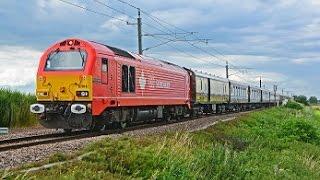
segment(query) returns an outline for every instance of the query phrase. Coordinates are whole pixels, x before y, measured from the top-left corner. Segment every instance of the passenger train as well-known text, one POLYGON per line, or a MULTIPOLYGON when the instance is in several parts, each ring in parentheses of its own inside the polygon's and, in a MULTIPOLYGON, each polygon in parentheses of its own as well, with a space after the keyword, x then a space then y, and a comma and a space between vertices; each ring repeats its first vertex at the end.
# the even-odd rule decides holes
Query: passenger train
POLYGON ((114 47, 91 41, 75 38, 71 38, 56 43, 47 49, 41 57, 38 69, 36 83, 36 91, 37 103, 30 106, 30 111, 38 115, 40 123, 45 127, 66 130, 81 129, 100 130, 111 125, 122 128, 131 123, 161 120, 179 119, 188 116, 196 116, 205 113, 220 113, 246 110, 277 105, 287 98, 275 92, 238 82, 188 69, 171 63, 142 56, 114 47))

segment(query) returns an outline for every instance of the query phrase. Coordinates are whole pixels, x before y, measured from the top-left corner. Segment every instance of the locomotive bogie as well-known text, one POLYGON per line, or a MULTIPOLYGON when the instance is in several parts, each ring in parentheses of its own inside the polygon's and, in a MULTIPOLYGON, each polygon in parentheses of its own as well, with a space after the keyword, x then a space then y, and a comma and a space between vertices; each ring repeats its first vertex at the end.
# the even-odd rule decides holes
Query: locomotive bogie
POLYGON ((77 104, 72 104, 69 102, 38 102, 41 104, 45 107, 45 111, 43 113, 39 114, 39 120, 41 125, 48 128, 59 129, 89 129, 92 123, 91 106, 91 104, 87 102, 77 102, 77 104))

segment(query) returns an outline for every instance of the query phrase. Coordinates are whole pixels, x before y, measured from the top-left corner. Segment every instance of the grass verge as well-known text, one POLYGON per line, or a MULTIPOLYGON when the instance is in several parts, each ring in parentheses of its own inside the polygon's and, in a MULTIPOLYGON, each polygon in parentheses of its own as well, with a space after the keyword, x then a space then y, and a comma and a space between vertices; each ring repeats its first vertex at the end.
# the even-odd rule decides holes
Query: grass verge
POLYGON ((31 126, 37 124, 37 120, 35 116, 36 115, 31 114, 29 110, 30 103, 31 104, 36 102, 36 100, 35 96, 31 95, 4 89, 0 89, 0 127, 20 127, 31 126))
MULTIPOLYGON (((235 121, 222 123, 204 130, 192 133, 182 132, 142 137, 125 137, 118 139, 106 139, 91 145, 78 154, 93 152, 81 160, 34 173, 24 174, 13 172, 6 177, 10 178, 29 179, 125 179, 241 179, 320 179, 320 137, 319 133, 320 125, 320 111, 307 108, 300 110, 282 107, 270 109, 245 115, 235 121)), ((58 159, 66 159, 60 155, 58 159)))

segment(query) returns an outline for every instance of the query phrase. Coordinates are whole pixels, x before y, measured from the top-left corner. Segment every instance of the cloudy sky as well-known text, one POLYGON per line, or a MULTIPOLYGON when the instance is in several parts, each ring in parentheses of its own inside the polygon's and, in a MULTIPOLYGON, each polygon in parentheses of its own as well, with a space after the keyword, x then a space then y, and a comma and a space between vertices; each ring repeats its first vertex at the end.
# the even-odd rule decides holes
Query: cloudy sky
MULTIPOLYGON (((149 13, 142 16, 144 34, 172 34, 165 36, 143 36, 143 48, 155 47, 144 52, 149 56, 159 58, 187 67, 207 72, 225 77, 224 65, 227 59, 234 68, 230 73, 232 79, 247 82, 258 85, 259 76, 261 76, 266 87, 272 89, 273 84, 277 84, 279 88, 299 94, 320 96, 320 78, 317 73, 320 63, 320 0, 244 0, 240 1, 228 0, 200 0, 196 1, 178 0, 134 0, 124 0, 149 13), (160 24, 152 19, 150 15, 161 19, 160 24), (194 41, 198 39, 210 39, 208 44, 201 41, 194 41), (175 39, 167 44, 157 47, 157 45, 175 39), (182 34, 185 32, 198 32, 195 34, 182 34), (248 70, 237 69, 242 67, 248 67, 248 70), (190 39, 187 43, 184 39, 190 39)), ((125 21, 134 23, 138 11, 118 0, 63 0, 100 13, 95 14, 70 5, 58 0, 30 0, 26 1, 12 0, 0 0, 0 87, 5 87, 27 92, 33 92, 35 75, 39 58, 44 50, 53 43, 69 37, 77 37, 96 41, 119 47, 133 52, 137 51, 136 25, 126 25, 125 21), (101 4, 102 3, 117 10, 113 10, 101 4)))

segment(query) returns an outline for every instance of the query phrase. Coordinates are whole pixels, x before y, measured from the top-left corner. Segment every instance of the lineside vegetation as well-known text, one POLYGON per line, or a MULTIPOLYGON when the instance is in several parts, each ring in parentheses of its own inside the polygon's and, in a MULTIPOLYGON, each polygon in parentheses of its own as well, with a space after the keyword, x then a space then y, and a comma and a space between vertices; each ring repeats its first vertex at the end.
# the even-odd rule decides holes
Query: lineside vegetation
POLYGON ((77 154, 70 156, 58 154, 43 163, 62 161, 90 152, 90 154, 79 161, 75 161, 34 173, 25 174, 7 173, 8 177, 47 179, 152 179, 269 179, 320 179, 320 111, 307 107, 302 108, 292 104, 287 107, 274 108, 252 113, 241 117, 234 121, 222 123, 204 130, 192 133, 182 132, 159 135, 136 137, 125 137, 118 139, 106 139, 91 145, 77 154))
POLYGON ((30 104, 35 103, 36 99, 34 95, 26 94, 19 92, 9 90, 5 89, 0 89, 0 127, 21 127, 35 125, 37 122, 35 115, 31 114, 29 110, 29 108, 30 104))

